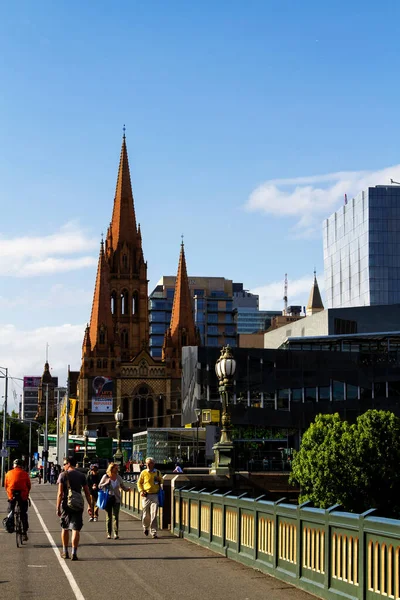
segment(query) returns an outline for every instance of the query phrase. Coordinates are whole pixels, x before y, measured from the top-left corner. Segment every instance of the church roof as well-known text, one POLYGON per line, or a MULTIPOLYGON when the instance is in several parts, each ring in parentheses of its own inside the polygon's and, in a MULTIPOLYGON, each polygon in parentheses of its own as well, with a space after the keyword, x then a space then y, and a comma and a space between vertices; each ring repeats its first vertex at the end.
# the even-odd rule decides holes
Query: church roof
POLYGON ((113 343, 113 324, 110 299, 111 297, 109 281, 109 269, 104 252, 104 245, 103 240, 101 242, 96 281, 92 307, 89 332, 88 333, 92 351, 99 341, 100 328, 102 324, 107 332, 107 340, 108 344, 113 343))
POLYGON ((313 285, 311 290, 307 306, 307 310, 324 310, 324 305, 323 305, 315 271, 314 273, 314 280, 313 285))
POLYGON ((130 244, 137 241, 138 235, 134 206, 134 202, 131 184, 130 173, 125 133, 124 132, 122 143, 117 181, 114 202, 112 218, 110 226, 108 240, 112 249, 115 251, 119 244, 126 242, 130 244))

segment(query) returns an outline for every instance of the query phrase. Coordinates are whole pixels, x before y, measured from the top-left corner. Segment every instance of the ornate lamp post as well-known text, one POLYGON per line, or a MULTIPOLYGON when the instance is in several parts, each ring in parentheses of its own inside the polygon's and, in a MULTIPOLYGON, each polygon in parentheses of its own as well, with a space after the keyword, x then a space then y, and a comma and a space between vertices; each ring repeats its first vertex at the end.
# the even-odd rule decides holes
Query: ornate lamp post
POLYGON ((196 468, 198 466, 199 448, 199 429, 201 412, 202 412, 200 408, 195 408, 196 420, 196 453, 195 464, 196 468))
POLYGON ((236 363, 229 345, 221 349, 221 355, 215 365, 215 369, 219 382, 219 390, 222 402, 222 414, 221 421, 222 425, 220 441, 215 444, 213 448, 214 450, 215 460, 211 468, 211 473, 223 475, 231 475, 232 471, 233 443, 231 439, 231 425, 230 416, 227 409, 231 392, 233 379, 236 368, 236 363))
POLYGON ((116 451, 114 455, 114 462, 118 464, 119 468, 119 473, 122 474, 123 472, 123 455, 121 447, 121 426, 124 416, 121 410, 121 406, 118 406, 114 416, 116 423, 117 443, 117 447, 116 451))
POLYGON ((86 468, 89 466, 88 449, 88 443, 89 431, 86 423, 86 425, 83 433, 84 437, 84 452, 83 463, 83 467, 86 468))

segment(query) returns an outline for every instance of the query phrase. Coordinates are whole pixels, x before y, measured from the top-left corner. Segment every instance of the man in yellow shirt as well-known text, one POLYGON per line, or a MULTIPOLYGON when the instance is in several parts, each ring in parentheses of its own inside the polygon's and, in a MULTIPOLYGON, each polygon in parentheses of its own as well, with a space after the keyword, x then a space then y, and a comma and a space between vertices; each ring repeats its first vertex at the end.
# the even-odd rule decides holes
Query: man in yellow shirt
POLYGON ((159 503, 158 493, 162 487, 162 475, 155 467, 155 461, 151 456, 146 459, 146 469, 142 471, 137 482, 137 487, 142 497, 142 522, 144 533, 144 535, 148 536, 150 530, 152 538, 157 538, 157 518, 159 503))

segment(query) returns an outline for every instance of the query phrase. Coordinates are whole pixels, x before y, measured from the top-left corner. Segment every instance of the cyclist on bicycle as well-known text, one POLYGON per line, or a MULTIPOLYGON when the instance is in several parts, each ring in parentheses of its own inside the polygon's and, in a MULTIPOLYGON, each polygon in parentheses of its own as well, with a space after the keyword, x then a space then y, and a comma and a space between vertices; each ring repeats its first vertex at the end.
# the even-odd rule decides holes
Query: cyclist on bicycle
POLYGON ((13 463, 14 468, 6 473, 5 480, 5 486, 8 499, 8 510, 13 512, 17 501, 19 502, 21 513, 21 518, 23 529, 23 537, 24 541, 28 540, 27 532, 29 528, 28 517, 28 500, 31 487, 31 482, 28 473, 23 468, 23 461, 17 458, 13 463))

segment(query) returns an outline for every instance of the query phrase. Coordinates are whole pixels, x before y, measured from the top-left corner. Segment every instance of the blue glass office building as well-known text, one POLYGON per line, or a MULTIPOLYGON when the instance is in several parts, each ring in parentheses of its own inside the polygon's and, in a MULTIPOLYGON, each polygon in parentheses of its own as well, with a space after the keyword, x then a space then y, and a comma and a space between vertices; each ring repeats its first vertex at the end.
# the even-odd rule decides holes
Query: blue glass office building
POLYGON ((395 185, 387 186, 379 185, 362 192, 343 206, 323 223, 325 290, 327 308, 333 308, 391 304, 400 303, 400 186, 395 185))

